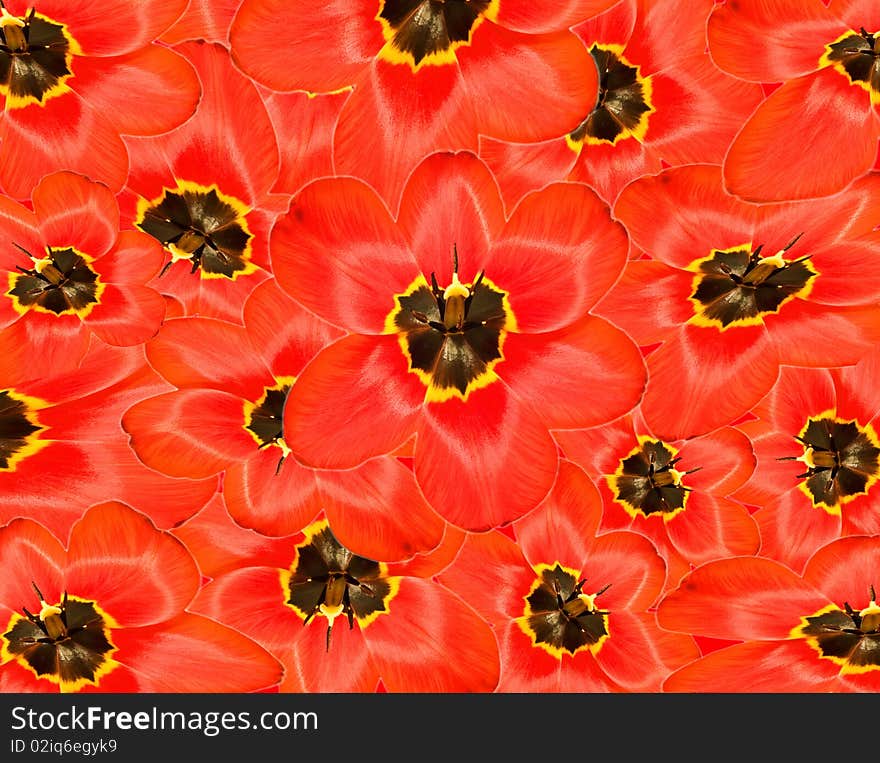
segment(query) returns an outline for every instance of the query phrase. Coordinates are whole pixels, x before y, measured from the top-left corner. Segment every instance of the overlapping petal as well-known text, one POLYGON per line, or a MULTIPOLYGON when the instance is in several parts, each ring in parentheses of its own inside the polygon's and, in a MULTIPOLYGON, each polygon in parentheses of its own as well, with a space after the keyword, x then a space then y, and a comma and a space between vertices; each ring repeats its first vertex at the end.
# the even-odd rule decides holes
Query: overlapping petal
POLYGON ((120 134, 155 134, 175 128, 191 116, 202 93, 201 83, 190 65, 174 52, 153 43, 178 17, 187 4, 179 0, 156 3, 116 3, 96 14, 87 2, 41 2, 38 15, 24 3, 11 3, 3 14, 9 29, 18 28, 6 47, 3 98, 6 106, 0 125, 3 149, 0 153, 0 186, 14 198, 26 199, 43 176, 58 170, 76 171, 108 185, 115 193, 123 187, 129 167, 129 156, 120 134))
MULTIPOLYGON (((201 585, 195 558, 178 538, 157 529, 148 517, 120 502, 110 501, 90 507, 72 529, 66 551, 57 539, 29 518, 15 521, 0 530, 0 557, 18 562, 13 576, 33 584, 26 601, 39 597, 35 615, 21 601, 14 606, 8 629, 1 635, 3 650, 2 680, 4 691, 16 686, 31 691, 173 692, 198 690, 214 692, 257 691, 277 684, 283 675, 280 663, 251 639, 210 619, 184 611, 201 585), (43 659, 26 646, 35 640, 25 634, 33 630, 54 634, 40 642, 43 659), (225 665, 231 656, 236 657, 236 668, 225 665)), ((14 585, 9 584, 3 599, 17 592, 14 585)))
POLYGON ((659 631, 651 607, 664 586, 666 566, 651 542, 641 534, 624 531, 597 534, 602 508, 597 491, 584 471, 564 459, 552 493, 538 508, 514 524, 514 540, 497 531, 467 537, 456 559, 439 575, 442 582, 461 595, 496 626, 501 653, 501 681, 497 690, 507 692, 574 691, 656 691, 672 670, 696 658, 700 652, 690 635, 659 631))
POLYGON ((880 6, 868 0, 663 0, 332 0, 307 6, 278 0, 106 0, 5 0, 0 17, 0 564, 0 693, 332 692, 459 693, 876 693, 880 511, 880 268, 880 58, 880 6))
POLYGON ((765 100, 737 134, 724 160, 724 184, 731 193, 747 200, 761 202, 811 198, 830 195, 842 189, 851 181, 866 174, 876 162, 880 122, 866 91, 848 82, 846 76, 827 66, 820 70, 786 82, 765 100), (790 134, 799 134, 799 141, 790 141, 790 134), (829 155, 834 155, 834 162, 826 161, 829 155))
MULTIPOLYGON (((326 691, 349 692, 374 690, 379 677, 388 692, 491 692, 498 682, 498 650, 495 635, 484 619, 454 593, 432 580, 404 573, 397 577, 381 567, 369 577, 373 590, 387 590, 381 608, 368 616, 354 611, 350 623, 325 618, 319 606, 308 620, 290 598, 287 570, 264 567, 245 567, 220 575, 200 591, 193 608, 241 630, 264 645, 285 664, 288 679, 281 685, 281 691, 326 691), (242 595, 251 588, 257 593, 252 597, 242 595), (400 643, 408 644, 409 648, 401 650, 400 643)), ((363 574, 357 571, 370 569, 370 561, 346 551, 341 557, 354 575, 363 574)), ((289 549, 293 570, 297 569, 301 544, 289 549)), ((316 527, 330 527, 320 522, 307 528, 304 542, 308 544, 316 527)))
POLYGON ((815 552, 801 576, 779 562, 753 557, 739 557, 711 562, 697 568, 660 602, 656 616, 664 628, 706 635, 739 638, 742 642, 711 652, 672 673, 663 684, 664 691, 731 692, 828 692, 875 691, 878 666, 872 653, 875 634, 873 617, 877 607, 872 579, 876 569, 879 536, 856 536, 832 541, 815 552))

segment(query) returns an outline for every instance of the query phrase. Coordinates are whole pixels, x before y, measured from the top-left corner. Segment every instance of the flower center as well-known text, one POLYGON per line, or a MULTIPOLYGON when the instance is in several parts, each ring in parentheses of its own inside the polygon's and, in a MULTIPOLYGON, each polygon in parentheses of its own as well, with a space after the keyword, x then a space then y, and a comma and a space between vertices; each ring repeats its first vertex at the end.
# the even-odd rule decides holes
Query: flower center
POLYGON ((427 388, 425 402, 443 402, 456 396, 465 401, 473 389, 484 387, 498 379, 493 368, 503 359, 502 347, 508 331, 516 331, 516 322, 507 299, 507 293, 499 289, 480 272, 472 284, 462 284, 458 276, 458 259, 455 251, 452 282, 444 289, 440 288, 433 272, 430 286, 421 274, 403 294, 395 295, 396 307, 386 318, 385 333, 398 333, 402 351, 408 361, 408 370, 418 375, 427 388))
POLYGON ((842 609, 832 605, 810 616, 802 617, 802 624, 793 630, 791 636, 804 638, 817 650, 821 658, 830 660, 840 665, 840 674, 863 673, 880 670, 880 612, 873 585, 870 589, 870 602, 866 608, 855 612, 847 601, 842 609))
POLYGON ((648 116, 656 110, 651 102, 652 87, 650 78, 641 76, 639 67, 628 62, 623 56, 623 47, 616 45, 594 45, 589 49, 599 75, 599 90, 597 103, 592 111, 567 138, 568 145, 576 152, 580 152, 584 143, 595 144, 615 144, 620 140, 632 137, 642 143, 648 128, 648 116))
POLYGON ((615 500, 633 517, 659 515, 666 521, 684 510, 690 489, 682 484, 682 479, 685 475, 698 471, 699 467, 684 472, 678 471, 675 467, 680 460, 675 449, 661 441, 639 436, 639 445, 620 461, 615 473, 606 477, 615 500))
POLYGON ((381 24, 386 43, 378 57, 394 64, 407 64, 415 71, 423 65, 441 65, 456 63, 455 51, 458 47, 469 44, 473 32, 485 18, 493 19, 497 13, 499 0, 383 0, 376 18, 381 24))
POLYGON ((33 7, 24 17, 14 17, 4 7, 0 7, 0 90, 6 97, 6 108, 21 108, 33 104, 43 105, 49 99, 67 92, 71 89, 64 83, 72 74, 70 67, 73 55, 80 52, 79 46, 67 30, 66 26, 35 12, 33 7))
POLYGON ((13 659, 38 677, 58 684, 62 692, 77 691, 87 685, 98 686, 101 677, 114 669, 118 664, 110 656, 117 650, 110 639, 112 628, 117 627, 114 621, 93 602, 69 596, 66 591, 59 605, 49 605, 34 584, 41 608, 36 616, 23 607, 24 616, 13 614, 6 631, 2 636, 0 652, 3 662, 13 659))
POLYGON ((848 31, 831 44, 826 45, 826 49, 819 62, 820 67, 831 65, 839 72, 847 77, 850 83, 861 87, 869 92, 872 103, 880 103, 880 32, 869 33, 862 27, 860 32, 848 31))
POLYGON ((880 441, 870 425, 862 427, 854 420, 847 421, 835 418, 831 413, 824 413, 814 418, 810 418, 795 439, 803 448, 803 454, 779 459, 802 461, 808 469, 796 477, 802 480, 798 487, 810 498, 814 506, 823 508, 831 514, 839 514, 841 505, 867 493, 880 474, 880 441))
POLYGON ((216 186, 209 187, 178 180, 176 190, 165 188, 161 196, 151 201, 141 199, 138 204, 137 227, 159 240, 172 257, 163 270, 163 274, 175 261, 189 261, 193 275, 199 270, 202 278, 235 278, 256 271, 257 267, 251 260, 251 235, 246 218, 250 208, 237 199, 220 192, 216 186))
POLYGON ((351 630, 356 619, 360 628, 365 627, 381 614, 388 614, 390 602, 398 592, 399 578, 388 577, 386 565, 354 554, 339 543, 330 529, 326 520, 321 520, 304 529, 305 541, 296 547, 296 555, 289 571, 282 572, 281 581, 287 603, 307 625, 315 616, 323 616, 328 620, 325 649, 329 650, 331 633, 335 619, 341 615, 345 616, 351 630))
POLYGON ((264 393, 256 403, 245 402, 244 406, 245 428, 256 441, 259 449, 274 446, 281 450, 282 454, 279 459, 276 474, 280 471, 282 464, 291 451, 283 439, 283 412, 286 399, 295 381, 294 377, 287 377, 278 380, 278 384, 274 387, 265 388, 264 393))
POLYGON ((534 646, 540 648, 559 659, 566 653, 573 655, 582 650, 588 650, 596 654, 609 634, 607 617, 609 612, 597 609, 594 601, 609 588, 610 583, 591 596, 582 592, 586 580, 579 577, 579 572, 563 567, 557 562, 553 565, 539 565, 534 569, 538 576, 525 598, 524 614, 516 620, 521 629, 531 640, 534 646))
POLYGON ((0 390, 0 472, 15 471, 18 462, 49 444, 50 440, 41 440, 38 435, 47 428, 39 423, 36 413, 38 409, 47 406, 44 402, 18 394, 9 389, 0 390))
POLYGON ((16 271, 9 274, 9 290, 6 295, 11 297, 16 311, 24 315, 29 309, 55 315, 77 315, 81 318, 85 318, 99 301, 104 288, 97 273, 91 268, 92 258, 71 247, 61 248, 47 247, 47 256, 39 260, 25 250, 21 249, 31 260, 31 268, 16 266, 16 271))
POLYGON ((687 269, 696 272, 692 285, 693 291, 689 298, 693 304, 695 315, 691 320, 696 325, 711 326, 723 331, 732 326, 761 325, 765 316, 779 311, 782 305, 796 297, 803 298, 807 296, 818 273, 809 263, 810 255, 789 261, 782 256, 799 240, 800 234, 774 256, 762 257, 762 244, 752 251, 751 243, 725 250, 713 250, 709 257, 694 261, 687 269))

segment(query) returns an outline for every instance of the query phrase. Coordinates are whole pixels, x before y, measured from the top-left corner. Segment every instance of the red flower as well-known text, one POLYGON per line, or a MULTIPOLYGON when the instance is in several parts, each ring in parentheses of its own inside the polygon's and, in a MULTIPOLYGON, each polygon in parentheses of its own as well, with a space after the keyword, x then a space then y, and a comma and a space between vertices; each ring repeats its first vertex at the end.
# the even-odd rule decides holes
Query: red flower
POLYGON ((880 339, 880 319, 876 306, 880 293, 880 271, 872 264, 880 252, 880 239, 870 234, 877 219, 878 177, 867 178, 836 197, 814 201, 758 205, 742 202, 723 191, 719 166, 694 165, 667 170, 632 182, 619 196, 613 212, 627 227, 635 244, 654 259, 629 262, 624 275, 598 310, 628 331, 641 346, 662 342, 647 358, 649 381, 641 409, 649 429, 662 439, 673 440, 704 434, 745 414, 773 385, 781 364, 800 366, 852 365, 880 339))
POLYGON ((373 692, 380 680, 388 692, 492 692, 498 680, 498 648, 490 627, 462 600, 442 586, 403 565, 392 566, 361 557, 340 544, 325 519, 306 527, 303 538, 290 546, 286 568, 262 566, 241 568, 218 576, 202 589, 191 608, 233 627, 262 644, 286 666, 286 676, 279 689, 283 692, 373 692))
POLYGON ((738 557, 710 562, 696 569, 659 603, 657 615, 660 626, 677 631, 745 642, 714 651, 671 674, 662 689, 673 692, 880 692, 880 610, 876 595, 876 578, 880 563, 880 535, 840 538, 822 547, 808 561, 801 576, 774 560, 751 557, 738 557))
POLYGON ((162 260, 161 248, 148 235, 133 231, 119 231, 119 211, 115 198, 108 188, 71 172, 60 172, 43 178, 32 195, 33 212, 12 200, 0 196, 0 237, 9 244, 0 252, 0 268, 6 276, 4 296, 0 304, 0 355, 7 359, 5 384, 54 375, 75 369, 87 351, 92 334, 111 345, 138 345, 156 333, 165 315, 165 301, 159 293, 144 284, 160 271, 162 260))
POLYGON ((445 519, 465 529, 482 530, 513 520, 536 506, 551 488, 557 469, 557 450, 548 429, 597 425, 627 411, 639 401, 645 371, 638 349, 621 330, 587 312, 616 279, 626 258, 627 238, 592 191, 583 184, 556 184, 526 197, 506 219, 494 178, 474 155, 436 154, 420 165, 407 184, 396 223, 373 190, 357 179, 339 178, 315 181, 294 198, 289 212, 275 226, 271 239, 273 267, 280 285, 319 316, 352 332, 321 351, 306 367, 289 397, 284 414, 285 440, 300 460, 317 468, 348 469, 376 455, 390 452, 415 435, 414 470, 425 497, 445 519))
POLYGON ((207 618, 184 611, 201 585, 197 565, 183 544, 168 533, 157 530, 147 517, 120 503, 110 502, 91 507, 72 528, 67 549, 40 524, 22 517, 0 528, 0 562, 5 572, 0 581, 0 613, 6 626, 0 634, 0 692, 253 692, 275 685, 282 679, 281 666, 270 654, 240 633, 207 618))
POLYGON ((255 85, 232 66, 228 51, 220 45, 190 42, 175 48, 195 67, 206 89, 195 116, 176 130, 151 138, 130 138, 126 140, 133 161, 123 200, 124 218, 133 226, 150 234, 162 243, 171 257, 153 285, 180 300, 187 314, 198 314, 240 322, 243 302, 256 285, 268 277, 268 234, 276 215, 286 207, 289 197, 270 193, 279 173, 279 152, 272 123, 255 85))
POLYGON ((597 483, 603 502, 602 531, 630 529, 650 537, 668 566, 667 586, 673 586, 690 567, 716 558, 757 553, 760 542, 758 528, 745 506, 728 498, 751 474, 756 461, 748 438, 733 428, 721 428, 705 436, 683 441, 666 442, 653 436, 638 416, 627 415, 617 421, 599 428, 553 433, 566 457, 582 467, 597 483))
POLYGON ((125 413, 122 422, 140 459, 153 469, 173 477, 204 478, 224 472, 222 496, 232 517, 241 525, 276 537, 300 532, 323 508, 342 543, 377 560, 402 559, 438 545, 445 525, 420 494, 411 470, 389 455, 371 459, 355 470, 323 472, 303 466, 292 456, 282 426, 282 411, 304 365, 340 332, 307 312, 270 281, 257 287, 243 308, 245 327, 214 319, 191 317, 169 319, 156 338, 147 344, 147 355, 153 367, 179 389, 141 400, 125 413))
POLYGON ((880 490, 876 485, 880 472, 880 408, 873 394, 880 365, 880 348, 876 348, 855 366, 832 370, 783 368, 774 389, 751 412, 758 418, 738 426, 752 438, 758 459, 755 474, 735 495, 741 500, 761 507, 754 515, 762 534, 761 553, 799 571, 814 550, 841 536, 880 533, 880 490))
POLYGON ((244 0, 230 28, 231 51, 240 67, 257 81, 275 90, 329 92, 354 85, 334 132, 334 159, 337 173, 364 177, 395 209, 404 180, 421 159, 434 150, 477 149, 478 133, 516 141, 544 140, 572 129, 595 102, 597 77, 588 52, 568 27, 606 9, 614 0, 451 0, 443 4, 424 0, 361 0, 313 4, 290 3, 285 0, 244 0))
POLYGON ((569 134, 543 143, 518 144, 481 137, 480 154, 497 176, 507 202, 519 200, 523 193, 564 177, 588 183, 611 204, 625 184, 639 176, 661 170, 661 160, 672 166, 697 162, 721 162, 736 131, 762 98, 761 87, 729 77, 715 66, 705 53, 706 20, 713 6, 712 0, 691 1, 685 14, 678 0, 623 0, 606 11, 572 30, 584 41, 599 72, 599 97, 595 106, 569 134))
POLYGON ((497 632, 501 651, 500 692, 658 691, 662 680, 674 669, 699 656, 699 649, 691 637, 668 633, 658 628, 650 608, 664 587, 665 565, 648 539, 636 532, 616 531, 597 535, 602 508, 598 492, 585 473, 571 463, 563 460, 553 492, 539 508, 513 525, 517 543, 498 531, 468 536, 454 562, 440 574, 440 580, 487 618, 497 632))
POLYGON ((116 498, 149 515, 160 526, 167 529, 185 519, 205 505, 217 488, 217 479, 197 480, 171 479, 145 467, 132 452, 119 422, 123 411, 136 401, 169 388, 146 364, 141 348, 113 348, 95 341, 78 370, 14 385, 4 382, 5 371, 0 366, 0 524, 18 516, 33 518, 64 539, 73 524, 91 504, 116 498))
POLYGON ((880 134, 880 63, 878 59, 880 24, 880 4, 864 2, 834 2, 829 7, 820 0, 741 0, 716 6, 708 22, 709 53, 720 68, 747 81, 781 83, 754 112, 734 140, 724 162, 724 184, 730 192, 752 201, 775 201, 823 196, 835 193, 874 167, 880 134))
POLYGON ((0 184, 9 196, 25 199, 43 175, 61 169, 73 170, 105 183, 115 192, 122 188, 128 169, 128 155, 120 135, 155 135, 176 127, 192 115, 202 91, 196 73, 178 54, 152 42, 168 28, 186 7, 186 0, 107 0, 97 13, 93 4, 68 0, 6 0, 0 16, 0 90, 5 106, 0 124, 0 184))

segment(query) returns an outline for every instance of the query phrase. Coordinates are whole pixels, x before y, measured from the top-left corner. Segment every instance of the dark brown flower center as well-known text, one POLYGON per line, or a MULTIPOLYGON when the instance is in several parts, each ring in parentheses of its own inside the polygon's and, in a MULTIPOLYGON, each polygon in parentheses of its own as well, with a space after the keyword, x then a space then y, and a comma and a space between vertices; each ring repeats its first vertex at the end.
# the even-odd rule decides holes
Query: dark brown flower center
POLYGON ((449 64, 455 62, 455 48, 469 43, 473 32, 485 16, 492 18, 497 11, 498 0, 382 0, 377 18, 381 24, 387 44, 380 56, 392 63, 405 63, 416 69, 423 64, 449 64))
POLYGON ((486 386, 497 379, 493 369, 503 358, 502 347, 508 331, 515 330, 516 323, 505 292, 496 287, 480 272, 472 284, 464 284, 459 281, 456 253, 452 281, 445 289, 441 289, 433 272, 430 286, 421 274, 403 294, 395 295, 396 307, 386 318, 386 332, 399 334, 401 347, 408 361, 410 371, 417 374, 427 387, 426 402, 441 402, 457 397, 466 400, 472 390, 486 386))
POLYGON ((531 640, 533 645, 560 659, 564 653, 571 655, 586 649, 597 653, 608 634, 608 612, 595 607, 595 600, 608 588, 610 583, 593 595, 584 594, 582 589, 586 582, 576 571, 563 567, 558 562, 553 565, 539 565, 534 569, 538 576, 530 591, 525 598, 524 615, 516 620, 521 629, 531 640))
POLYGON ((647 130, 649 115, 655 111, 651 101, 652 90, 650 78, 642 77, 639 67, 631 64, 623 56, 623 48, 619 46, 594 44, 589 50, 599 74, 599 91, 596 105, 579 126, 567 136, 568 144, 578 152, 584 143, 603 144, 616 144, 619 140, 631 137, 643 142, 647 130))
POLYGON ((695 261, 687 268, 696 272, 690 299, 695 309, 695 325, 710 326, 724 330, 731 326, 760 325, 766 315, 778 312, 785 303, 797 297, 803 298, 808 294, 817 272, 809 263, 810 255, 787 261, 783 256, 801 236, 798 236, 781 251, 770 257, 761 256, 763 245, 759 245, 753 252, 750 243, 727 250, 713 250, 709 257, 695 261))
POLYGON ((111 640, 111 629, 116 625, 94 602, 68 596, 66 592, 58 605, 48 605, 37 588, 41 607, 38 614, 33 614, 26 608, 22 609, 24 616, 13 614, 2 640, 2 660, 13 659, 38 677, 58 684, 62 691, 76 691, 87 685, 98 686, 101 677, 118 665, 110 656, 117 650, 111 640))
POLYGON ((43 403, 19 394, 10 389, 0 390, 0 471, 14 471, 19 461, 47 445, 50 441, 39 439, 39 434, 46 428, 39 424, 36 411, 43 403))
POLYGON ((820 60, 820 66, 830 65, 846 76, 852 84, 862 87, 869 92, 872 102, 880 104, 880 32, 869 33, 863 27, 860 32, 848 31, 834 42, 826 46, 826 51, 820 60))
POLYGON ((685 508, 689 488, 682 484, 682 478, 687 474, 697 471, 700 466, 684 472, 675 469, 680 460, 674 448, 660 441, 641 437, 638 446, 620 461, 616 472, 606 478, 616 502, 622 505, 631 516, 645 516, 658 515, 667 520, 685 508))
POLYGON ((16 273, 10 273, 9 280, 10 289, 6 295, 13 298, 13 304, 17 311, 23 313, 33 309, 57 315, 75 314, 84 318, 98 302, 104 287, 91 265, 91 258, 71 247, 61 248, 47 247, 46 258, 38 259, 28 252, 24 252, 31 260, 31 267, 16 266, 16 273))
POLYGON ((24 17, 15 17, 2 7, 0 18, 0 90, 6 97, 6 108, 19 108, 34 104, 42 104, 50 98, 67 92, 69 88, 64 82, 72 75, 71 66, 72 55, 80 49, 65 26, 37 13, 33 7, 24 17))
POLYGON ((332 626, 339 615, 345 616, 351 629, 356 619, 360 627, 365 627, 381 614, 388 612, 388 605, 398 591, 398 579, 388 576, 385 565, 354 554, 338 542, 326 521, 320 521, 305 529, 306 541, 296 547, 296 556, 289 571, 281 575, 287 603, 307 624, 317 615, 324 616, 328 621, 326 647, 329 651, 332 626))
POLYGON ((208 187, 179 180, 176 190, 165 189, 160 197, 151 201, 141 200, 138 207, 137 227, 160 241, 171 254, 171 261, 167 263, 163 272, 175 262, 181 260, 189 261, 192 274, 200 270, 203 278, 236 278, 240 275, 252 273, 258 268, 251 260, 251 234, 247 222, 248 206, 237 199, 222 193, 214 186, 208 187))
POLYGON ((295 379, 290 378, 279 381, 278 386, 266 388, 261 398, 254 403, 246 402, 244 407, 245 423, 244 427, 256 441, 258 449, 262 449, 273 446, 281 450, 282 454, 278 461, 277 474, 290 451, 283 438, 283 418, 284 406, 295 379))
POLYGON ((880 474, 880 442, 871 426, 860 426, 856 420, 845 421, 828 414, 807 419, 806 425, 795 438, 803 448, 803 455, 786 457, 780 460, 801 460, 808 468, 796 477, 802 481, 799 486, 815 506, 823 508, 834 514, 839 514, 841 505, 867 493, 880 474))
POLYGON ((792 636, 805 638, 818 652, 822 658, 831 660, 839 665, 841 674, 863 673, 880 670, 880 608, 877 604, 874 588, 870 586, 870 602, 866 608, 856 612, 846 601, 843 608, 829 606, 813 615, 802 618, 802 625, 794 629, 792 636))

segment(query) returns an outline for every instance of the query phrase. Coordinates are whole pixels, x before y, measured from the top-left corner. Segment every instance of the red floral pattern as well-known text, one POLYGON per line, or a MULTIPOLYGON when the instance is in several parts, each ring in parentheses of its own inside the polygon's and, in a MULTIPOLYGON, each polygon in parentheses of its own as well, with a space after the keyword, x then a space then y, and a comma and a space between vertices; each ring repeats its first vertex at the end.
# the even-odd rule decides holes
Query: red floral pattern
POLYGON ((880 5, 865 0, 568 0, 130 0, 5 0, 0 3, 0 605, 0 692, 875 692, 879 690, 880 403, 875 392, 880 366, 880 5))

